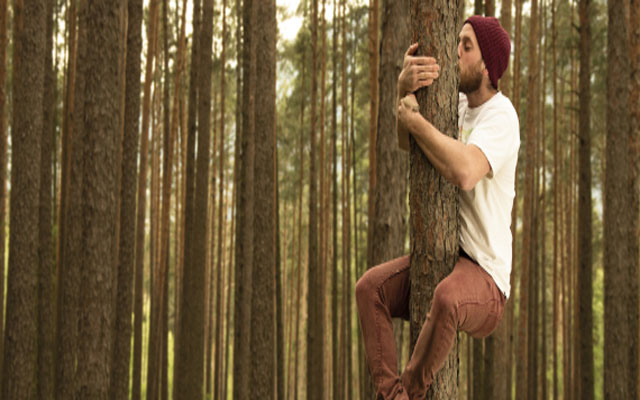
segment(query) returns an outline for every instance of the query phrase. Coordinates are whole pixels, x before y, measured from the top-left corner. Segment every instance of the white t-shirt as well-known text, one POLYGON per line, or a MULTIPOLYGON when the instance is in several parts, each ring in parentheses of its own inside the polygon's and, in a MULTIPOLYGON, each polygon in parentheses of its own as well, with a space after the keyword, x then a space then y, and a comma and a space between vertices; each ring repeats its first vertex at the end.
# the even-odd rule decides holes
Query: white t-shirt
POLYGON ((469 191, 460 191, 460 247, 491 275, 498 287, 508 299, 510 292, 510 275, 512 267, 512 253, 511 214, 515 192, 515 174, 520 141, 518 116, 509 99, 499 92, 479 107, 469 108, 466 96, 461 93, 459 99, 459 137, 462 142, 475 145, 484 153, 491 167, 490 171, 469 191))

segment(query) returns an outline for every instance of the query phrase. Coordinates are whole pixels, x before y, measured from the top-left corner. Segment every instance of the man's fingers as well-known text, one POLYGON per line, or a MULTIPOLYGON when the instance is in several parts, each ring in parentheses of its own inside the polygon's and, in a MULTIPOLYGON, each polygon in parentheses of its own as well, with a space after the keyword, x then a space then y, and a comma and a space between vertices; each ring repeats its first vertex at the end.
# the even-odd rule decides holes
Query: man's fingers
POLYGON ((416 57, 412 57, 411 59, 411 63, 415 65, 424 66, 435 64, 436 64, 436 59, 432 57, 424 56, 418 56, 416 57))
POLYGON ((405 54, 405 56, 411 55, 414 54, 418 47, 418 42, 411 44, 405 54))

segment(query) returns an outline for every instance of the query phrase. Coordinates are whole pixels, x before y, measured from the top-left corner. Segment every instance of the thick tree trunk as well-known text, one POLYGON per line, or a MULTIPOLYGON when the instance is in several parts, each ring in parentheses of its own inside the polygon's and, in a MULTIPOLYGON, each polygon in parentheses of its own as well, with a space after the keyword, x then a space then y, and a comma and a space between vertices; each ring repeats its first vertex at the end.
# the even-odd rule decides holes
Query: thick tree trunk
MULTIPOLYGON (((624 6, 609 1, 608 7, 609 23, 607 43, 608 52, 607 85, 607 124, 604 229, 604 291, 605 322, 604 331, 605 338, 604 351, 604 399, 637 398, 638 350, 638 303, 637 202, 633 204, 635 188, 630 184, 634 178, 632 153, 628 148, 632 135, 638 133, 631 130, 628 116, 630 112, 629 101, 630 74, 628 25, 624 6), (632 208, 636 209, 630 219, 629 212, 632 208), (619 343, 628 343, 624 347, 619 343)), ((637 66, 635 59, 632 65, 637 66)))
POLYGON ((7 283, 6 328, 4 339, 4 360, 2 380, 2 398, 34 398, 36 393, 34 378, 37 369, 38 281, 39 256, 37 247, 39 230, 40 157, 33 155, 40 155, 42 134, 45 42, 45 18, 46 4, 45 0, 24 2, 17 0, 14 4, 14 56, 12 146, 12 166, 11 173, 9 269, 7 283))
MULTIPOLYGON (((435 288, 440 281, 450 273, 458 259, 458 190, 433 168, 415 141, 411 139, 410 187, 411 249, 411 297, 410 302, 411 324, 411 342, 414 346, 430 306, 435 288)), ((457 38, 457 6, 446 1, 435 1, 428 5, 426 1, 410 0, 412 40, 420 43, 417 53, 436 57, 442 67, 440 78, 429 88, 418 91, 418 100, 421 105, 421 113, 442 132, 451 137, 457 137, 457 115, 458 83, 455 59, 457 38)), ((428 398, 453 398, 457 396, 458 351, 456 342, 445 364, 435 377, 433 384, 427 393, 428 398)))
POLYGON ((275 157, 274 150, 275 126, 276 32, 277 28, 275 0, 265 0, 257 3, 255 13, 262 17, 257 20, 256 31, 261 33, 255 37, 256 59, 262 60, 256 67, 256 95, 255 102, 255 126, 261 128, 255 130, 256 152, 255 150, 254 187, 256 198, 254 205, 254 234, 253 273, 251 335, 251 351, 252 355, 251 374, 251 397, 264 399, 275 398, 275 376, 276 372, 275 357, 275 284, 274 280, 275 272, 275 186, 273 170, 275 157))
POLYGON ((80 288, 80 312, 78 360, 78 399, 104 399, 108 398, 113 322, 113 244, 116 215, 117 143, 120 131, 120 95, 118 69, 120 22, 118 14, 112 11, 119 7, 118 0, 100 0, 87 3, 87 30, 88 34, 85 77, 84 142, 83 157, 93 162, 84 164, 82 197, 83 224, 82 258, 84 264, 80 274, 82 284, 80 288))

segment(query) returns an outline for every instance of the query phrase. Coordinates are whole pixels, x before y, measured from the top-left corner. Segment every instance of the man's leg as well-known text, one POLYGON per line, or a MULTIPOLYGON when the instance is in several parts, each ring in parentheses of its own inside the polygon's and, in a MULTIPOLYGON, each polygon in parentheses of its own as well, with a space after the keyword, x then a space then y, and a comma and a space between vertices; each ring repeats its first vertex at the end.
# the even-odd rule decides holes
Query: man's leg
POLYGON ((504 309, 505 299, 488 273, 478 265, 464 257, 460 258, 454 269, 436 288, 431 308, 426 320, 422 327, 411 357, 402 376, 402 382, 412 400, 424 398, 427 390, 433 382, 436 373, 444 364, 454 342, 457 329, 462 330, 478 338, 487 336, 496 328, 504 309))
POLYGON ((369 269, 359 280, 356 285, 356 298, 358 309, 358 314, 362 331, 367 361, 378 395, 385 399, 392 399, 403 391, 397 368, 397 356, 391 317, 409 318, 409 256, 407 255, 369 269))

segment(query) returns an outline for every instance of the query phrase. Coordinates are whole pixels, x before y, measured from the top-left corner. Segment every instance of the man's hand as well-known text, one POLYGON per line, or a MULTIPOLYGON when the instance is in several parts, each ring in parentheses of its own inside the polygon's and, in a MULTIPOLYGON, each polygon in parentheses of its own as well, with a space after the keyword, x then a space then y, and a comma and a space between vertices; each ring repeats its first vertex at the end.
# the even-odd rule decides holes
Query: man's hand
POLYGON ((440 68, 434 57, 419 57, 414 55, 418 47, 418 43, 413 43, 408 49, 404 56, 403 67, 398 79, 398 94, 399 98, 403 98, 408 94, 414 92, 420 88, 428 86, 432 84, 434 80, 438 78, 440 68))
POLYGON ((420 117, 419 110, 419 106, 415 95, 409 94, 399 101, 397 113, 397 131, 399 147, 403 150, 409 151, 409 136, 414 119, 420 117))

